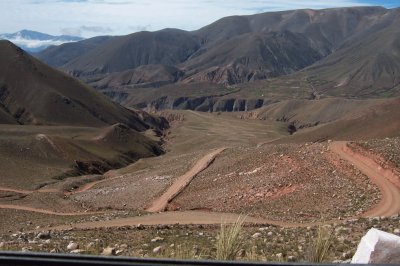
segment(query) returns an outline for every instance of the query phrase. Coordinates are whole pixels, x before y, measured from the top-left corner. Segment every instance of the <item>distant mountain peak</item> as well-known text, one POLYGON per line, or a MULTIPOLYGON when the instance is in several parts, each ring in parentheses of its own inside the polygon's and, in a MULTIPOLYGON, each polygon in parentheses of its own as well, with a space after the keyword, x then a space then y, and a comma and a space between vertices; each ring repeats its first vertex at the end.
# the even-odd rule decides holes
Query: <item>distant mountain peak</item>
POLYGON ((74 42, 79 41, 84 39, 76 36, 63 35, 59 36, 55 36, 31 30, 24 29, 14 33, 10 33, 0 34, 0 39, 8 40, 12 42, 28 52, 32 53, 41 51, 52 45, 59 45, 65 43, 74 42))

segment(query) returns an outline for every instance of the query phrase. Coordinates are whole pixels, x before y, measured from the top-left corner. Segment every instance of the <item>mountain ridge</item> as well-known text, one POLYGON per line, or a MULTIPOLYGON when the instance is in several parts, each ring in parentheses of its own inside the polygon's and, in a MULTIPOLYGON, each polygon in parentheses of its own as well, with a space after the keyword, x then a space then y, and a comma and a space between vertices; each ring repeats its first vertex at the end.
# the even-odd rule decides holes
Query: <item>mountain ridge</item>
MULTIPOLYGON (((119 37, 110 37, 106 42, 96 44, 81 53, 76 54, 56 53, 60 49, 55 48, 51 54, 56 67, 80 79, 110 95, 116 95, 115 99, 121 99, 118 93, 124 93, 123 98, 142 97, 133 90, 139 88, 157 88, 167 85, 164 96, 175 95, 175 91, 185 88, 184 84, 199 83, 215 83, 227 87, 232 86, 240 88, 242 96, 249 90, 248 96, 241 99, 253 98, 255 80, 261 91, 269 84, 268 80, 281 79, 289 79, 293 77, 306 80, 307 86, 301 89, 310 95, 315 94, 321 97, 383 97, 387 95, 400 95, 400 86, 396 86, 399 76, 400 59, 396 55, 398 49, 397 28, 400 28, 399 9, 388 9, 381 7, 348 7, 317 10, 305 9, 265 13, 243 16, 233 16, 220 19, 198 30, 189 32, 176 29, 166 29, 154 32, 141 32, 119 37), (177 76, 167 71, 166 68, 173 69, 177 76), (137 78, 127 79, 128 73, 137 78), (156 69, 159 74, 155 75, 150 74, 156 69)), ((278 98, 266 99, 263 92, 256 97, 265 103, 277 101, 278 98)), ((49 55, 44 52, 37 55, 39 59, 49 62, 49 55)), ((64 49, 75 47, 79 50, 78 43, 64 44, 64 49)), ((140 106, 147 105, 162 99, 153 99, 146 103, 140 102, 140 106)), ((200 94, 200 99, 209 96, 200 94)), ((281 87, 288 92, 292 90, 281 87)), ((139 102, 134 99, 128 102, 139 102)))

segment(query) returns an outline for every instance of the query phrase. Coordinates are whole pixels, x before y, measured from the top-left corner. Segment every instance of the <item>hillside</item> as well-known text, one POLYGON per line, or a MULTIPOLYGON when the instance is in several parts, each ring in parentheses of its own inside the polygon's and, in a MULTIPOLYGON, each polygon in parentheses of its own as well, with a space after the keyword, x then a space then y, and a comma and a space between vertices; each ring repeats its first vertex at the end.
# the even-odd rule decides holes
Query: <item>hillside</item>
POLYGON ((127 165, 141 158, 159 155, 163 153, 160 140, 154 135, 159 134, 168 126, 168 122, 163 118, 150 115, 142 111, 131 110, 114 103, 105 96, 77 80, 38 61, 8 41, 0 41, 0 155, 2 159, 0 163, 0 171, 2 175, 1 186, 10 186, 36 188, 48 183, 53 183, 67 177, 90 174, 101 174, 109 170, 127 165))
MULTIPOLYGON (((139 114, 118 105, 112 102, 108 99, 91 88, 76 80, 58 71, 51 68, 30 56, 18 48, 8 41, 0 41, 0 106, 2 113, 6 113, 9 121, 12 116, 14 121, 20 124, 53 125, 90 126, 104 126, 119 123, 123 123, 134 129, 141 131, 145 130, 151 126, 147 124, 140 118, 139 114)), ((161 124, 158 129, 162 128, 161 124)))
POLYGON ((335 121, 300 131, 284 141, 287 142, 293 142, 316 141, 322 142, 328 140, 364 140, 378 138, 390 138, 399 136, 400 120, 400 112, 398 106, 400 103, 400 98, 394 98, 371 104, 370 106, 366 105, 362 108, 355 108, 335 121))
POLYGON ((398 95, 400 88, 400 24, 400 9, 396 9, 382 17, 379 22, 372 27, 363 35, 354 37, 351 42, 348 42, 332 54, 305 70, 306 74, 312 79, 322 80, 334 82, 334 88, 327 90, 322 90, 322 93, 333 94, 340 96, 355 96, 359 97, 386 96, 398 95))

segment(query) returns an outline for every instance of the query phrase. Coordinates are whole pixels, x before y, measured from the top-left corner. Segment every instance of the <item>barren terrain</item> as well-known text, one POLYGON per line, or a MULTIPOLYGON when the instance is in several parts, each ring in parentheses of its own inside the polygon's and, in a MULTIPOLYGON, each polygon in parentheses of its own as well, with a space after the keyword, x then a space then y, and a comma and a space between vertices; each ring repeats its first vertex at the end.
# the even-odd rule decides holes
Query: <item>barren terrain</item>
MULTIPOLYGON (((320 143, 278 144, 270 143, 288 136, 287 123, 268 120, 246 120, 235 114, 224 113, 220 114, 199 113, 191 111, 172 111, 164 114, 170 121, 171 127, 165 138, 164 147, 168 152, 162 156, 142 159, 124 168, 109 171, 104 174, 68 178, 31 190, 18 186, 5 186, 0 188, 0 211, 10 218, 15 217, 19 223, 4 226, 3 233, 53 230, 51 244, 40 247, 64 251, 63 244, 59 240, 59 231, 72 230, 71 239, 78 242, 84 230, 88 230, 87 240, 99 235, 108 239, 106 243, 96 244, 97 249, 83 248, 84 252, 92 252, 117 241, 104 228, 126 228, 131 236, 137 235, 136 226, 141 225, 166 227, 165 234, 171 234, 175 230, 184 230, 185 225, 198 224, 209 225, 210 241, 215 231, 215 225, 222 221, 233 222, 242 214, 248 214, 249 232, 265 225, 273 225, 278 227, 266 227, 271 231, 291 235, 294 231, 279 228, 313 228, 321 223, 321 219, 336 224, 335 229, 341 224, 350 229, 356 223, 358 229, 375 220, 359 218, 366 216, 390 216, 398 213, 399 187, 390 182, 378 183, 376 178, 380 179, 379 162, 371 161, 372 168, 366 170, 362 163, 366 154, 360 151, 350 143, 330 141, 320 143), (181 224, 173 230, 172 225, 181 224), (164 211, 153 214, 148 212, 164 211)), ((27 247, 24 243, 6 236, 2 237, 8 249, 27 247)), ((150 246, 135 247, 133 253, 120 253, 125 254, 149 255, 150 246)), ((354 249, 356 235, 350 240, 343 240, 343 247, 354 249)), ((138 242, 144 244, 153 231, 146 229, 138 242)), ((298 260, 304 257, 304 250, 295 249, 287 254, 294 254, 298 260)), ((27 249, 37 250, 36 242, 28 243, 27 249)), ((331 259, 343 259, 341 254, 334 251, 331 259)), ((273 247, 279 246, 279 237, 270 242, 273 247)), ((264 257, 273 259, 276 254, 269 253, 264 257)), ((298 229, 303 234, 312 229, 298 229)), ((253 245, 258 241, 250 238, 253 245)), ((257 251, 261 259, 262 251, 257 251)))

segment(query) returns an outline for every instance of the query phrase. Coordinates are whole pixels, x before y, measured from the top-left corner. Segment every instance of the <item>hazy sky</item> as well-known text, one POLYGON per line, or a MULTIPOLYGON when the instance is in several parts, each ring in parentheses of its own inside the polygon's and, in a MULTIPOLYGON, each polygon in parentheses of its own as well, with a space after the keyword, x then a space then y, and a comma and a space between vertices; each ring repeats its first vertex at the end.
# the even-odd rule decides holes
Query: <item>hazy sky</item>
POLYGON ((252 14, 271 11, 305 8, 315 8, 313 9, 345 6, 380 5, 390 8, 400 6, 400 0, 375 1, 370 0, 246 0, 121 0, 0 0, 0 6, 1 14, 0 33, 10 33, 25 29, 34 30, 54 35, 67 34, 88 37, 100 35, 121 35, 143 30, 155 31, 164 28, 178 28, 188 30, 195 30, 225 16, 252 14))

